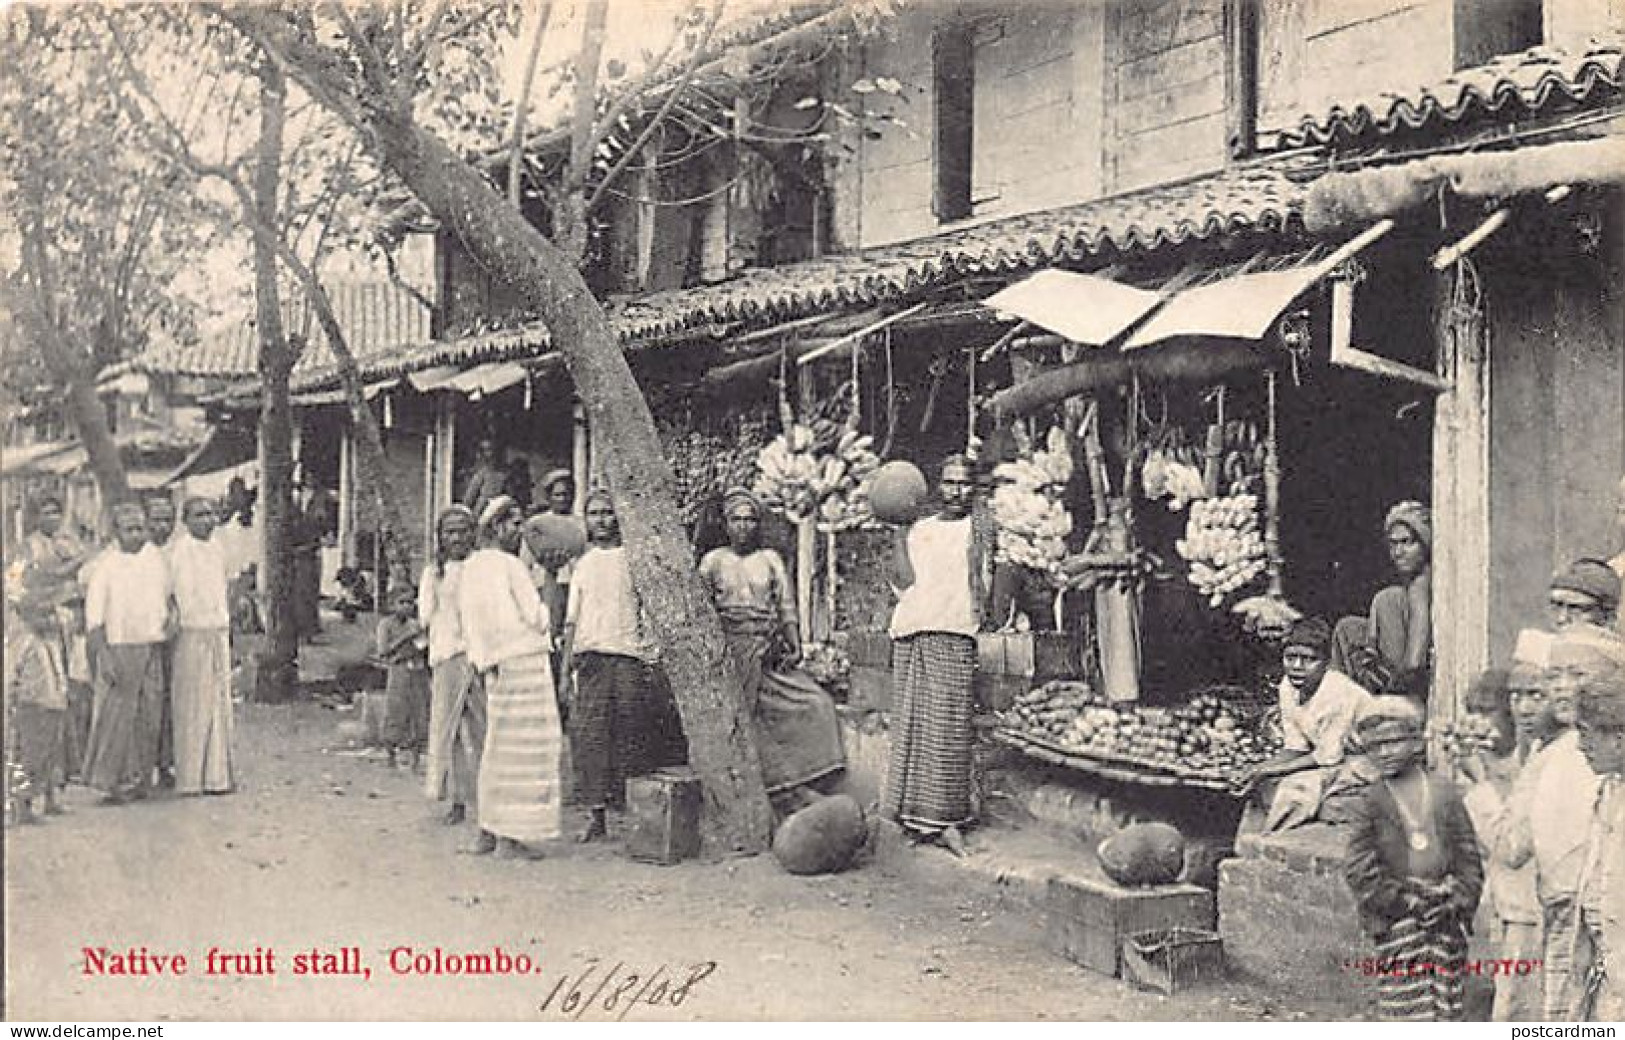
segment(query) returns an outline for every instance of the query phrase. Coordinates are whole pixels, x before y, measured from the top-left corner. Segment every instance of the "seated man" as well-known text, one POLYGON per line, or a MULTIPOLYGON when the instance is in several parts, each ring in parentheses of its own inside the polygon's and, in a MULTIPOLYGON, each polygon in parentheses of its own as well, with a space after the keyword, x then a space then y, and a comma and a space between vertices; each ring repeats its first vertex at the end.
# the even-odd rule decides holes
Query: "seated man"
POLYGON ((1350 757, 1346 746, 1359 710, 1371 699, 1370 694, 1347 676, 1329 667, 1330 627, 1320 618, 1307 618, 1296 622, 1283 644, 1283 677, 1278 691, 1284 747, 1275 757, 1257 766, 1237 783, 1238 794, 1259 794, 1243 816, 1241 832, 1278 832, 1319 820, 1330 823, 1348 822, 1349 798, 1374 777, 1364 757, 1350 757))

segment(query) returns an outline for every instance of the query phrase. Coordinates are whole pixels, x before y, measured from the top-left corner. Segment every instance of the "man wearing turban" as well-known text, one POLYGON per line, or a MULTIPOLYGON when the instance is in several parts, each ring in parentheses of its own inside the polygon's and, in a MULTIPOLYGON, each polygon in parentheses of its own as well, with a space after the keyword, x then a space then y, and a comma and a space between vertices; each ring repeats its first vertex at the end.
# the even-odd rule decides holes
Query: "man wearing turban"
POLYGON ((1332 650, 1332 666, 1374 693, 1398 693, 1426 699, 1432 646, 1431 613, 1431 555, 1433 536, 1430 512, 1425 505, 1411 500, 1394 505, 1385 517, 1384 531, 1390 557, 1401 583, 1383 588, 1374 596, 1368 617, 1342 619, 1335 629, 1332 650))

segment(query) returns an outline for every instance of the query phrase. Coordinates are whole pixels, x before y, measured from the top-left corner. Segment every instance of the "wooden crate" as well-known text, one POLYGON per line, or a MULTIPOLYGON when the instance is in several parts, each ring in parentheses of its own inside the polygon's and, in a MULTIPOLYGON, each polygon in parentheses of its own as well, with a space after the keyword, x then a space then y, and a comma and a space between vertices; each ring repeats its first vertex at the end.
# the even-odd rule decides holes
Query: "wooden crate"
POLYGON ((1175 928, 1152 931, 1124 937, 1121 950, 1122 973, 1125 980, 1139 987, 1168 995, 1182 993, 1203 982, 1221 979, 1224 974, 1222 942, 1217 932, 1196 929, 1175 928))
POLYGON ((847 652, 853 667, 864 666, 891 669, 893 642, 888 634, 882 631, 855 631, 848 634, 847 652))
POLYGON ((628 857, 638 861, 669 865, 697 856, 700 850, 700 816, 702 804, 701 784, 697 775, 688 769, 665 769, 647 776, 627 779, 626 796, 628 815, 628 831, 624 847, 628 857))
POLYGON ((1217 924, 1214 893, 1193 885, 1181 884, 1129 889, 1105 879, 1052 878, 1047 889, 1046 907, 1051 948, 1079 965, 1115 977, 1121 973, 1121 950, 1125 938, 1149 932, 1179 928, 1212 932, 1217 924))
POLYGON ((894 697, 893 674, 889 666, 880 667, 854 664, 850 672, 847 705, 856 708, 878 711, 890 711, 894 697))

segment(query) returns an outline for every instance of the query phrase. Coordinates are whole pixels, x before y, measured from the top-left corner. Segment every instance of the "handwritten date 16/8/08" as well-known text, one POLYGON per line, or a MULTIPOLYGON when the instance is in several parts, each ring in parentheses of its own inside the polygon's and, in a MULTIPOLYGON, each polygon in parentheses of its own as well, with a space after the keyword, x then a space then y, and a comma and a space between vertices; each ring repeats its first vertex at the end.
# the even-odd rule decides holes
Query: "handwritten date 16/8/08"
POLYGON ((611 1016, 623 1020, 635 1006, 681 1008, 697 986, 715 971, 717 963, 710 961, 674 966, 663 964, 647 971, 618 962, 609 967, 595 959, 574 977, 562 976, 538 1006, 538 1012, 580 1019, 589 1014, 611 1016))

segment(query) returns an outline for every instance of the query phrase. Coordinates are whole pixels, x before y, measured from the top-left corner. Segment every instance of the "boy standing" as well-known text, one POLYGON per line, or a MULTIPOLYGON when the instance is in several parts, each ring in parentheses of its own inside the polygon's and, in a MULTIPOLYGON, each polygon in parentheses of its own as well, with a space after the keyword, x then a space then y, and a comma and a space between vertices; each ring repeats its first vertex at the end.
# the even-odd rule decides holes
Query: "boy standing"
POLYGON ((13 608, 17 625, 8 634, 4 688, 13 713, 7 724, 15 747, 15 760, 22 773, 22 788, 12 792, 19 823, 34 823, 33 799, 41 798, 45 814, 58 814, 57 790, 62 778, 62 752, 67 704, 67 685, 55 608, 50 598, 30 590, 23 592, 13 608))
POLYGON ((1461 1018, 1467 937, 1483 886, 1483 871, 1476 835, 1461 800, 1449 782, 1429 775, 1423 767, 1423 712, 1412 700, 1386 695, 1369 701, 1356 721, 1356 733, 1381 778, 1362 792, 1349 843, 1346 878, 1383 968, 1379 981, 1381 1013, 1387 1020, 1454 1021, 1461 1018))

